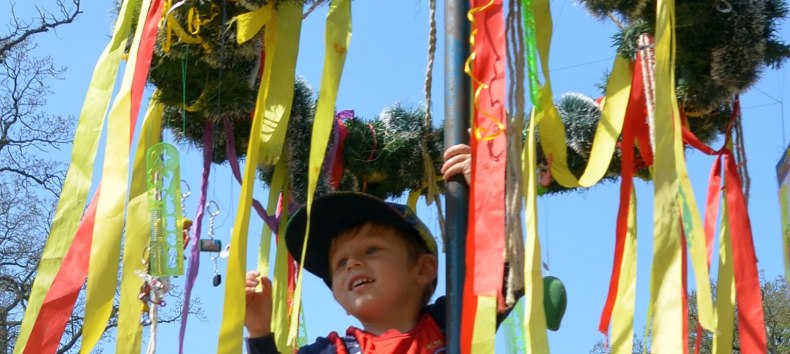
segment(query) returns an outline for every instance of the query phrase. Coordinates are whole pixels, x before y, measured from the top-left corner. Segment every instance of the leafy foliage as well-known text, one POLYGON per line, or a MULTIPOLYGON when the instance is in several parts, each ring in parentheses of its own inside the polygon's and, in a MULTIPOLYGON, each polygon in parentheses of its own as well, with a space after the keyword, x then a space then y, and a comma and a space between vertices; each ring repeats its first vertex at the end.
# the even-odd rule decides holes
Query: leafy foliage
MULTIPOLYGON (((767 280, 761 276, 761 291, 764 315, 768 354, 781 354, 790 353, 790 301, 788 301, 788 284, 784 276, 778 276, 772 280, 767 280)), ((688 305, 689 309, 688 314, 689 336, 688 340, 689 352, 693 353, 697 339, 697 334, 695 330, 697 322, 696 292, 692 291, 689 295, 688 305)), ((712 354, 712 334, 704 331, 700 341, 700 354, 712 354)), ((645 347, 645 343, 649 338, 644 341, 635 336, 633 354, 651 353, 649 349, 645 347)), ((597 343, 590 352, 590 354, 610 354, 610 348, 602 341, 597 343)), ((734 328, 733 347, 733 354, 741 353, 737 321, 734 328)), ((714 296, 716 284, 713 284, 714 296)), ((737 307, 735 317, 737 319, 737 307)))

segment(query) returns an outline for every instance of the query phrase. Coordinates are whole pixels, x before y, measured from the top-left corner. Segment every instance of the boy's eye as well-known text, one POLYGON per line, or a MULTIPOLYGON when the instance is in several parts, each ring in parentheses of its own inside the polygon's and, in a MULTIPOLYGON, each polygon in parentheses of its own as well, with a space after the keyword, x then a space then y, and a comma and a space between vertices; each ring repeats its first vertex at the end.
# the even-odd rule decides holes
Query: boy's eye
POLYGON ((340 268, 345 267, 346 263, 347 265, 347 260, 345 257, 337 262, 337 264, 336 268, 340 268))
POLYGON ((380 248, 376 246, 371 246, 366 249, 366 254, 370 255, 371 254, 375 253, 376 251, 380 250, 380 248))

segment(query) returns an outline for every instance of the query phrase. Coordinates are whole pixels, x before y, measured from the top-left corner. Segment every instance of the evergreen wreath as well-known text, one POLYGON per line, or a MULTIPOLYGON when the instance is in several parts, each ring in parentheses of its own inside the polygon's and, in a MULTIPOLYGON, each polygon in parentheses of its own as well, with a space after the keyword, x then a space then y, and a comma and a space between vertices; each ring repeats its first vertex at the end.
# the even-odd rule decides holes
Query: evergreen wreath
MULTIPOLYGON (((209 123, 216 128, 212 159, 216 163, 227 161, 223 120, 228 119, 232 126, 236 152, 242 157, 246 151, 257 90, 260 80, 260 58, 263 45, 261 35, 239 46, 230 19, 237 15, 260 8, 268 2, 263 0, 219 1, 187 0, 172 12, 174 22, 188 30, 189 12, 200 17, 199 43, 187 43, 165 29, 160 30, 149 79, 159 92, 158 100, 164 105, 164 124, 177 138, 200 147, 205 128, 209 123), (171 41, 169 48, 164 45, 169 36, 171 41)), ((788 8, 784 0, 679 0, 677 4, 677 58, 676 69, 678 101, 689 117, 690 128, 703 142, 711 143, 723 133, 730 119, 730 101, 734 95, 747 89, 757 81, 763 68, 779 68, 790 55, 790 47, 777 36, 779 22, 787 16, 788 8)), ((444 147, 442 128, 424 127, 424 109, 394 105, 367 122, 359 117, 342 120, 349 134, 343 143, 342 178, 335 182, 327 166, 319 182, 318 195, 333 190, 332 184, 339 190, 364 191, 384 198, 402 195, 407 190, 421 190, 424 182, 420 141, 425 138, 438 176, 444 147)), ((293 198, 299 205, 305 201, 310 134, 315 110, 314 94, 307 83, 298 78, 295 85, 295 92, 285 149, 293 198)), ((641 33, 651 34, 655 24, 655 0, 580 0, 594 16, 613 19, 621 29, 614 37, 618 54, 633 59, 637 48, 636 39, 641 33)), ((556 103, 566 130, 569 168, 578 178, 586 167, 595 131, 601 112, 593 99, 579 94, 565 94, 556 103)), ((616 151, 604 179, 615 180, 620 174, 620 152, 616 151)), ((546 187, 547 194, 570 190, 554 182, 546 187)), ((270 182, 273 166, 261 166, 260 177, 270 182)), ((649 178, 637 151, 637 176, 649 178)), ((328 149, 328 161, 333 161, 338 142, 333 139, 328 149)), ((548 165, 538 148, 538 163, 548 165)), ((322 0, 304 1, 317 6, 322 0)))

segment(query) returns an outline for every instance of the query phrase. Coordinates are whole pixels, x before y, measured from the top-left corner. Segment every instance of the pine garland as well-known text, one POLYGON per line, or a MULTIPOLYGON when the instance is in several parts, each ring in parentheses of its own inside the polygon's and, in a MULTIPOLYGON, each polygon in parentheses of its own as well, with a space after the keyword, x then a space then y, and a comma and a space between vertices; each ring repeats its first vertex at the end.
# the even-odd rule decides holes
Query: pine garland
MULTIPOLYGON (((396 104, 370 120, 354 117, 343 121, 348 133, 343 145, 342 161, 335 161, 343 165, 343 174, 337 189, 345 191, 361 191, 384 198, 398 197, 408 190, 422 190, 424 178, 423 159, 420 145, 421 139, 428 139, 428 145, 431 157, 434 162, 435 174, 439 177, 443 148, 443 129, 425 129, 423 125, 424 109, 408 109, 396 104)), ((309 114, 292 115, 286 137, 286 155, 288 166, 291 195, 294 202, 301 205, 306 201, 307 181, 307 170, 313 115, 309 114)), ((329 167, 325 165, 319 180, 316 195, 323 195, 333 190, 330 186, 332 182, 329 167)), ((268 184, 271 180, 273 173, 273 167, 261 167, 261 177, 268 184)), ((294 110, 298 106, 314 107, 314 102, 309 104, 306 100, 298 105, 294 101, 294 110)), ((338 142, 331 139, 328 154, 334 151, 338 142)), ((298 90, 296 97, 309 97, 309 93, 298 90)), ((332 160, 334 156, 327 156, 324 162, 332 160)), ((302 87, 307 86, 300 80, 302 87)), ((334 129, 339 129, 337 123, 334 129)))
MULTIPOLYGON (((676 3, 677 58, 676 70, 678 101, 686 111, 703 120, 712 134, 720 135, 729 120, 729 114, 724 107, 729 106, 734 95, 744 91, 757 82, 763 69, 780 67, 790 56, 790 45, 784 43, 778 35, 779 22, 789 14, 787 4, 782 0, 681 0, 676 3)), ((615 44, 620 55, 634 59, 637 46, 636 38, 643 33, 652 34, 655 27, 655 0, 580 0, 595 17, 619 16, 625 23, 614 37, 615 44)))
MULTIPOLYGON (((589 154, 592 148, 593 138, 599 121, 601 117, 601 109, 593 99, 578 93, 570 93, 562 96, 556 104, 557 109, 566 131, 567 151, 567 161, 569 170, 578 178, 582 175, 589 161, 589 154)), ((621 151, 618 146, 602 181, 613 181, 620 176, 621 165, 620 161, 621 151)), ((645 179, 649 179, 649 173, 642 159, 638 149, 635 149, 635 155, 636 165, 635 176, 645 179)), ((575 190, 575 188, 567 188, 554 181, 549 184, 541 194, 550 194, 563 193, 575 190)), ((546 159, 542 149, 537 149, 538 164, 547 168, 549 163, 546 159)), ((536 131, 536 140, 540 145, 540 136, 536 131)), ((700 127, 691 127, 692 131, 696 131, 700 127)))
MULTIPOLYGON (((199 14, 201 26, 195 35, 203 42, 188 44, 164 30, 160 30, 149 79, 160 91, 159 101, 164 105, 165 127, 172 130, 177 138, 200 147, 204 129, 208 123, 215 127, 213 162, 221 163, 227 160, 224 120, 228 119, 232 126, 236 152, 242 157, 246 151, 257 90, 260 80, 260 58, 263 45, 261 35, 241 45, 236 45, 235 28, 224 21, 259 8, 271 0, 208 1, 188 0, 173 11, 171 19, 186 30, 190 11, 199 14), (165 44, 169 36, 172 42, 168 51, 165 44)), ((677 48, 678 58, 676 67, 679 101, 687 113, 691 130, 706 143, 720 137, 729 122, 731 97, 755 83, 764 67, 777 68, 790 56, 790 46, 784 43, 777 35, 779 23, 789 12, 784 0, 733 0, 723 1, 681 0, 678 4, 677 48), (726 4, 730 4, 729 12, 721 12, 726 4)), ((424 188, 421 140, 427 139, 429 152, 438 176, 444 148, 442 128, 424 127, 424 109, 412 109, 397 105, 368 120, 357 117, 343 121, 349 133, 344 143, 342 164, 344 172, 338 190, 364 191, 384 198, 402 195, 404 191, 424 188)), ((298 78, 286 141, 285 155, 289 163, 289 179, 296 204, 305 200, 310 135, 315 107, 314 93, 307 83, 298 78)), ((600 112, 599 108, 592 99, 579 94, 566 94, 558 100, 557 107, 566 129, 569 168, 578 178, 586 166, 600 112)), ((614 38, 619 54, 633 59, 637 48, 636 39, 642 33, 651 33, 654 26, 655 0, 582 0, 592 14, 599 17, 618 17, 621 30, 614 38)), ((604 180, 612 180, 619 177, 621 153, 616 151, 604 180)), ((319 180, 318 195, 329 192, 332 181, 328 169, 319 180)), ((561 193, 569 190, 554 182, 546 188, 546 193, 561 193)), ((265 181, 271 180, 272 166, 261 166, 260 177, 265 181)), ((637 175, 648 179, 647 169, 637 165, 637 175)), ((538 162, 543 166, 549 165, 539 149, 538 162)), ((317 6, 321 0, 303 1, 317 6)), ((335 141, 331 141, 329 151, 334 151, 335 141)), ((278 3, 301 0, 277 0, 278 3)))

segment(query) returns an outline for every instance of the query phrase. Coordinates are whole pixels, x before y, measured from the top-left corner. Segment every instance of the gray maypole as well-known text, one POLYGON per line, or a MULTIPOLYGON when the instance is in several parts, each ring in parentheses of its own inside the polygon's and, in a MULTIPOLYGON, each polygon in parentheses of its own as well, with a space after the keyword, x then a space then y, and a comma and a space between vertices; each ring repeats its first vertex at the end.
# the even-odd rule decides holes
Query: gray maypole
MULTIPOLYGON (((470 117, 470 97, 471 91, 469 78, 464 72, 464 64, 469 54, 469 23, 466 17, 469 6, 469 0, 445 0, 445 116, 444 131, 445 147, 461 143, 468 143, 468 132, 470 117)), ((462 301, 465 273, 465 256, 469 189, 464 180, 463 175, 457 175, 447 183, 446 204, 446 282, 446 351, 452 354, 460 353, 460 338, 462 301)))

